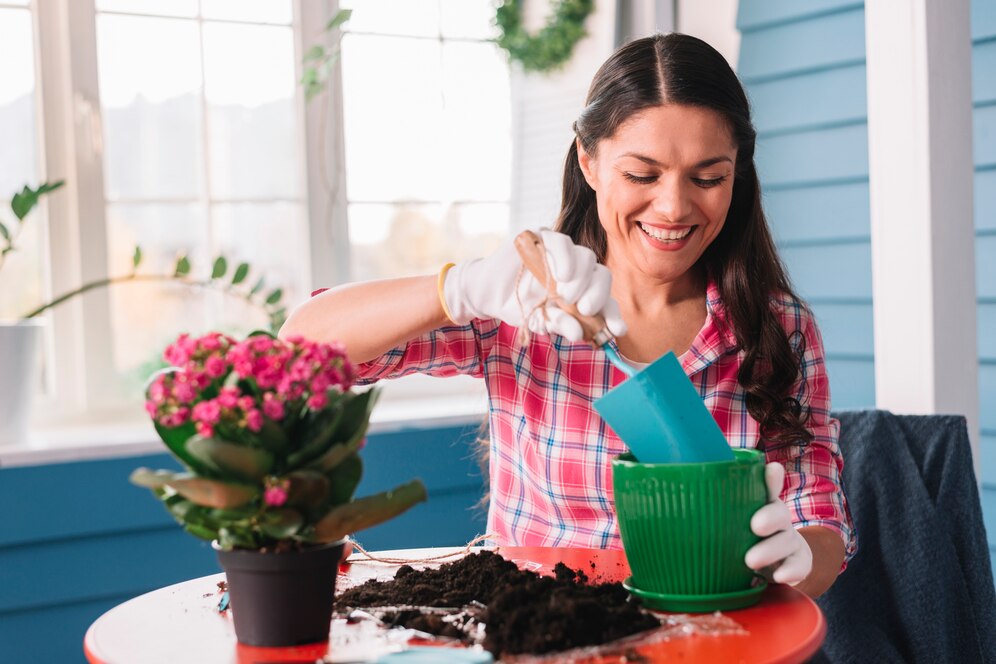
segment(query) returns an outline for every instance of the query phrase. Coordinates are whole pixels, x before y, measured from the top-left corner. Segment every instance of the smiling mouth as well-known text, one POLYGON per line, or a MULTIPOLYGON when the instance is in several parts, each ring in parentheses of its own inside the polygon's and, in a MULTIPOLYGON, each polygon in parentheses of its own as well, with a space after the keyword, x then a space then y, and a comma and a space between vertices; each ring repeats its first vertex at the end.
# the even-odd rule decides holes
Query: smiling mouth
POLYGON ((691 226, 680 229, 670 230, 662 228, 645 225, 638 221, 637 224, 644 233, 655 240, 662 242, 676 242, 685 239, 695 230, 696 226, 691 226))

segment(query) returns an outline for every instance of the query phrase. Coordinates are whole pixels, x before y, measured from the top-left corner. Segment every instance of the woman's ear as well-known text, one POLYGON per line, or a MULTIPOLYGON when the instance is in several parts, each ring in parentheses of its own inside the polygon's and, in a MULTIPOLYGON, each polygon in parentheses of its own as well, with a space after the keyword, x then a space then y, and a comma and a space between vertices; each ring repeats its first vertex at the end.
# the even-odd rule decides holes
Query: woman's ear
POLYGON ((584 148, 580 140, 576 138, 576 146, 579 165, 585 179, 591 189, 597 191, 597 179, 595 176, 593 159, 584 148))

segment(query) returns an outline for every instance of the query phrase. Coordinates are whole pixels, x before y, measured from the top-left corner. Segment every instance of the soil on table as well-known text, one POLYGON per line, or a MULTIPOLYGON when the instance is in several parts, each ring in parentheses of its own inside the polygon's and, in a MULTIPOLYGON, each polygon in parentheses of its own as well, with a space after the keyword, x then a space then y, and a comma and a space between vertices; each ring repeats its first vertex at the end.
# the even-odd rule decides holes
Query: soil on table
MULTIPOLYGON (((484 606, 480 608, 480 619, 486 626, 483 646, 497 657, 515 654, 539 654, 601 644, 659 626, 660 620, 640 609, 638 602, 618 583, 589 584, 588 576, 581 570, 572 570, 560 562, 554 569, 555 576, 551 577, 520 569, 515 564, 490 551, 484 551, 434 569, 416 570, 410 566, 401 566, 392 581, 370 581, 342 593, 336 599, 336 609, 402 606, 447 607, 484 606)), ((392 623, 436 634, 467 640, 469 635, 439 616, 416 610, 400 610, 384 619, 392 623)))

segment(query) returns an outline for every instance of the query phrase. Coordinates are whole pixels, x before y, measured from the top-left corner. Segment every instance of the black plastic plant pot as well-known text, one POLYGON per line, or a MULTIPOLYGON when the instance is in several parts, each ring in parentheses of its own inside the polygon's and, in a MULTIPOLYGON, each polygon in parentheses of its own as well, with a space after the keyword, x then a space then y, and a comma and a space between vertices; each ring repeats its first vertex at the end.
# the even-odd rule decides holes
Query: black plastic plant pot
POLYGON ((278 552, 238 549, 224 552, 213 542, 220 564, 226 573, 231 611, 237 638, 240 643, 251 646, 274 647, 291 646, 328 641, 338 565, 345 544, 343 540, 338 542, 311 547, 298 551, 278 552))

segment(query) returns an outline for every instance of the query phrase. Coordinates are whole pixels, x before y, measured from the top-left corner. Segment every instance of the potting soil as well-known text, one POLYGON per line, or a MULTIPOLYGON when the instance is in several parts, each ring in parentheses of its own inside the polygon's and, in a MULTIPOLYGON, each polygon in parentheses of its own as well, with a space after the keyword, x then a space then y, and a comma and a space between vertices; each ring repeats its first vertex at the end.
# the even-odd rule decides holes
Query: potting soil
MULTIPOLYGON (((393 580, 367 582, 344 592, 336 598, 336 611, 346 613, 352 608, 399 607, 403 606, 469 608, 467 612, 485 625, 484 647, 494 655, 539 654, 601 644, 659 626, 660 620, 641 610, 620 583, 589 584, 587 574, 558 563, 551 577, 520 569, 515 564, 490 551, 484 551, 434 569, 417 570, 407 565, 399 568, 393 580)), ((386 622, 471 642, 473 636, 465 626, 418 609, 391 611, 382 616, 386 622)))

